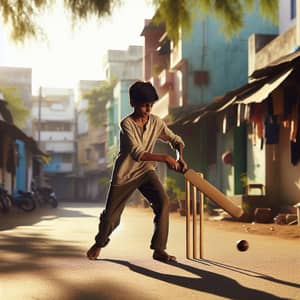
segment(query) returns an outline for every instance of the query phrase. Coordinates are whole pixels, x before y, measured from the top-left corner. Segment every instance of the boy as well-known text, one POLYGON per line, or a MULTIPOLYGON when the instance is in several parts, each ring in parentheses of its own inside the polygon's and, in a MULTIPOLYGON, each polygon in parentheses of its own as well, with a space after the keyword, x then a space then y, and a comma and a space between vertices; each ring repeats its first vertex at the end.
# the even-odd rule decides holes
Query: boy
POLYGON ((109 237, 112 232, 119 224, 121 215, 128 199, 137 188, 150 203, 155 215, 154 220, 155 227, 150 246, 154 250, 152 258, 165 262, 172 261, 176 261, 176 257, 170 255, 165 251, 168 237, 169 217, 169 202, 168 197, 155 171, 156 162, 165 162, 169 168, 175 170, 186 170, 187 166, 183 158, 183 151, 184 143, 181 138, 173 133, 159 117, 151 114, 153 103, 158 100, 158 96, 153 86, 148 82, 137 81, 129 88, 130 104, 134 108, 134 112, 121 121, 120 146, 120 151, 115 163, 111 182, 106 201, 106 206, 100 217, 99 230, 95 238, 95 244, 87 251, 87 257, 92 260, 96 259, 99 256, 101 248, 107 245, 109 241, 109 237), (158 153, 153 153, 154 146, 158 139, 169 142, 173 148, 178 149, 180 156, 178 162, 170 155, 158 153))

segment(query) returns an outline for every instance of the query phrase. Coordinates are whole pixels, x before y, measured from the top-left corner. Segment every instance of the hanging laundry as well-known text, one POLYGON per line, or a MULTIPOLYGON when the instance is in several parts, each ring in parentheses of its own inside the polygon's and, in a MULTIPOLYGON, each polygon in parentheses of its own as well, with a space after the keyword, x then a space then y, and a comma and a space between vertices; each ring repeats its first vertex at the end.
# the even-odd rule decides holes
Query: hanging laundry
POLYGON ((253 103, 251 106, 250 117, 250 121, 256 124, 256 133, 257 137, 261 139, 263 138, 264 120, 264 116, 266 111, 265 106, 265 105, 258 103, 253 103))
POLYGON ((294 106, 297 101, 298 95, 298 93, 295 87, 290 85, 284 87, 284 120, 289 120, 291 116, 294 106))
POLYGON ((271 95, 272 95, 273 113, 273 115, 278 116, 283 116, 284 114, 284 90, 281 86, 273 91, 271 95))
POLYGON ((290 147, 291 159, 291 163, 296 166, 300 159, 300 132, 299 128, 298 128, 296 136, 296 140, 295 142, 293 141, 290 142, 290 147))
POLYGON ((240 125, 246 121, 249 121, 249 105, 243 103, 239 103, 237 106, 237 127, 242 126, 240 125))
POLYGON ((266 144, 278 144, 279 142, 279 138, 280 126, 277 122, 277 118, 278 117, 269 115, 266 117, 265 124, 265 132, 266 144))
POLYGON ((293 103, 293 108, 291 112, 290 123, 290 140, 294 142, 296 142, 296 135, 298 130, 298 126, 299 110, 299 96, 297 96, 297 102, 295 103, 293 103))

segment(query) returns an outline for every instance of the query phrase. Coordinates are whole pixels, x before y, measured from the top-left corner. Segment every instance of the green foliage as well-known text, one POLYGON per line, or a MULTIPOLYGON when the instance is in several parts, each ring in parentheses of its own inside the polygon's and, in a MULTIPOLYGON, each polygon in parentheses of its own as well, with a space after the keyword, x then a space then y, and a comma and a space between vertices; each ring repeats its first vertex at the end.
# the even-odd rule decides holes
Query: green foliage
POLYGON ((203 17, 211 15, 220 22, 220 28, 227 38, 230 38, 239 32, 242 28, 244 24, 244 17, 247 11, 254 9, 256 1, 258 2, 261 14, 275 24, 278 22, 278 0, 189 0, 152 0, 157 10, 155 16, 154 21, 158 23, 163 22, 165 23, 169 38, 177 43, 180 34, 180 30, 186 31, 190 29, 194 17, 197 16, 198 11, 203 17))
POLYGON ((11 113, 15 124, 20 128, 24 128, 26 120, 30 113, 28 109, 24 106, 23 101, 19 95, 18 90, 14 87, 0 87, 0 92, 3 93, 5 101, 9 102, 8 103, 7 107, 11 113))
POLYGON ((104 186, 102 185, 107 186, 108 186, 110 182, 110 177, 102 176, 100 177, 98 183, 99 181, 99 185, 104 186))
POLYGON ((3 18, 3 22, 10 28, 11 38, 15 41, 23 41, 27 38, 31 38, 39 36, 42 36, 42 29, 35 21, 38 15, 53 5, 54 1, 50 0, 32 0, 34 1, 26 0, 21 0, 17 1, 13 0, 2 0, 0 6, 0 12, 3 18))
MULTIPOLYGON (((0 12, 3 18, 4 24, 8 26, 10 30, 12 40, 19 42, 23 42, 27 39, 34 38, 45 38, 44 33, 42 28, 39 24, 37 20, 40 15, 46 11, 50 12, 56 2, 57 1, 51 0, 2 0, 0 3, 0 12)), ((118 0, 64 0, 65 9, 71 13, 73 23, 77 22, 80 20, 87 20, 89 17, 94 16, 100 18, 111 14, 114 7, 122 1, 118 0)))
POLYGON ((166 177, 165 180, 166 191, 170 199, 170 201, 177 201, 185 198, 185 194, 178 186, 175 179, 170 177, 166 177))
POLYGON ((87 113, 89 123, 92 127, 97 128, 102 127, 106 125, 106 110, 105 105, 106 107, 107 102, 113 98, 113 90, 116 84, 116 79, 111 81, 106 81, 102 83, 100 87, 92 90, 83 95, 88 101, 88 106, 85 112, 87 113))
MULTIPOLYGON (((226 36, 230 37, 237 33, 243 27, 244 16, 246 11, 254 8, 257 1, 261 14, 276 24, 278 17, 278 0, 150 0, 156 9, 156 13, 154 19, 156 23, 164 22, 170 39, 176 43, 179 40, 180 30, 188 30, 190 29, 195 12, 199 11, 203 15, 213 15, 220 23, 220 27, 226 36)), ((53 7, 55 1, 51 0, 1 0, 0 11, 3 17, 4 23, 10 27, 11 33, 11 37, 16 41, 23 41, 27 38, 42 36, 42 29, 37 23, 36 18, 44 11, 50 11, 53 7)), ((111 15, 115 6, 119 5, 124 1, 118 0, 64 0, 65 9, 71 13, 73 23, 86 20, 92 16, 99 18, 111 15)))
POLYGON ((241 184, 242 182, 242 186, 245 190, 246 185, 247 187, 248 181, 247 173, 241 173, 240 178, 241 184))
POLYGON ((177 43, 180 37, 180 28, 186 31, 190 29, 192 20, 190 11, 191 11, 189 6, 190 1, 184 0, 152 0, 156 8, 156 12, 153 21, 156 23, 165 23, 167 32, 170 39, 177 43))
POLYGON ((111 15, 113 9, 116 5, 120 4, 121 1, 117 0, 100 0, 102 1, 96 0, 64 0, 65 6, 65 8, 70 10, 74 19, 86 19, 91 16, 95 16, 99 18, 106 16, 111 15))

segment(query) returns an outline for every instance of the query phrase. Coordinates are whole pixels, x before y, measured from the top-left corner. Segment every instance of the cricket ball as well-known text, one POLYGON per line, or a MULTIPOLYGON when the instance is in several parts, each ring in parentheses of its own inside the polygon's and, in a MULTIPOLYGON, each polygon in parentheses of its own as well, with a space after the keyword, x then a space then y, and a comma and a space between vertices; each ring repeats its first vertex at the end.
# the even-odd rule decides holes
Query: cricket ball
POLYGON ((246 251, 249 247, 249 243, 245 240, 239 240, 236 245, 238 250, 241 251, 246 251))

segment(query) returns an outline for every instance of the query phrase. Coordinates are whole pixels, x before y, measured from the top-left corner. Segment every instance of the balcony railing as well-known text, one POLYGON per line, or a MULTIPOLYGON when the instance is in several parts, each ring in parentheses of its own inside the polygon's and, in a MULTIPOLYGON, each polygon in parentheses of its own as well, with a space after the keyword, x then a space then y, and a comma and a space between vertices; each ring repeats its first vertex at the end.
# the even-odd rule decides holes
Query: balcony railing
POLYGON ((45 147, 45 151, 49 152, 62 153, 73 153, 74 151, 74 142, 70 142, 66 141, 67 142, 45 142, 44 147, 45 147))
POLYGON ((71 163, 57 163, 53 164, 50 164, 44 168, 44 171, 48 173, 62 173, 69 172, 73 171, 73 164, 71 163))

